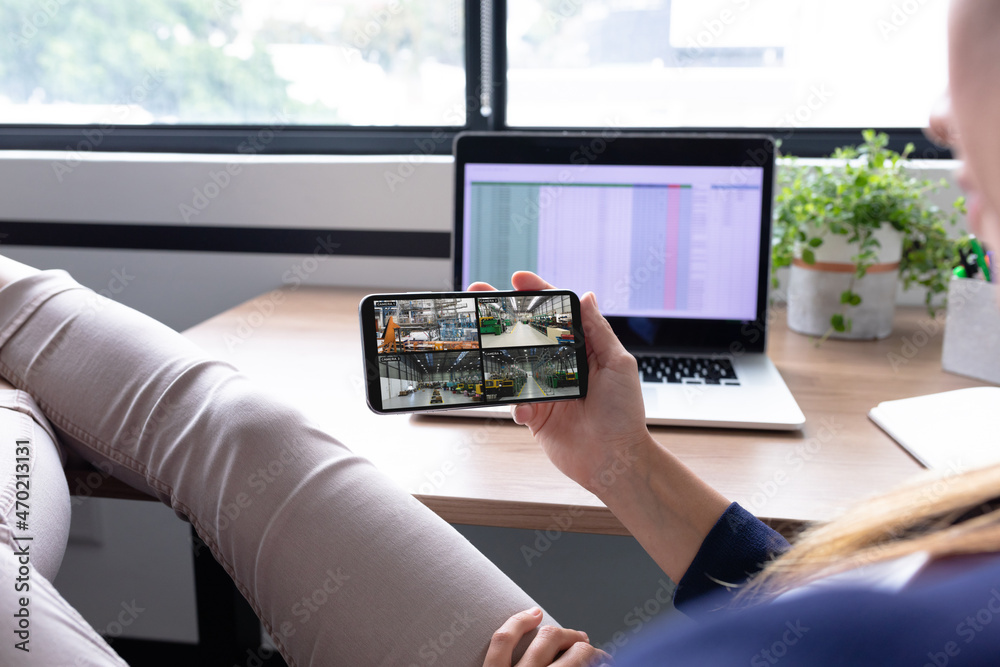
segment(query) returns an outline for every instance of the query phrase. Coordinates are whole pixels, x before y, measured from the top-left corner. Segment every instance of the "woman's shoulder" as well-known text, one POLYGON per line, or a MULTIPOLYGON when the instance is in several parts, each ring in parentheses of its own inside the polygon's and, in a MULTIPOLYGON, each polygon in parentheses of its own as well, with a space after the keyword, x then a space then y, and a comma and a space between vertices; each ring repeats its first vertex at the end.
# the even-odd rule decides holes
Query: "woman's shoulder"
POLYGON ((782 664, 806 664, 817 667, 841 664, 850 656, 866 664, 926 664, 932 655, 950 662, 960 654, 963 664, 991 664, 1000 653, 1000 635, 992 621, 1000 622, 1000 554, 993 553, 975 556, 963 556, 929 562, 904 586, 893 591, 855 583, 826 587, 785 601, 712 616, 706 622, 673 627, 653 627, 621 656, 618 665, 660 665, 668 655, 672 664, 687 665, 760 664, 774 664, 769 658, 791 657, 782 664))

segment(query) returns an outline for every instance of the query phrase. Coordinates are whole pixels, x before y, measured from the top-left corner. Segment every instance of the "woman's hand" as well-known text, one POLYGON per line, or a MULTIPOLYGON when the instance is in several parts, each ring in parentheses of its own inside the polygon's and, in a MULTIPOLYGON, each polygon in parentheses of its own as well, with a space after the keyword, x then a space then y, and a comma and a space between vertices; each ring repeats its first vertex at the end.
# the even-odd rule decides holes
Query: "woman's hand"
MULTIPOLYGON (((680 582, 703 541, 730 503, 652 438, 645 424, 645 413, 636 360, 624 348, 605 318, 600 314, 594 294, 588 292, 581 300, 581 324, 585 335, 589 374, 587 398, 576 400, 518 404, 512 409, 515 422, 527 425, 549 458, 563 473, 599 497, 670 577, 680 582)), ((551 285, 531 272, 517 272, 511 280, 517 290, 551 289, 551 285)), ((475 283, 469 290, 490 290, 494 288, 484 283, 475 283)))
MULTIPOLYGON (((574 630, 545 626, 540 629, 520 660, 516 663, 516 667, 543 667, 551 665, 561 667, 595 667, 614 664, 611 657, 606 653, 591 646, 585 633, 574 630)), ((483 667, 511 667, 514 648, 524 635, 538 627, 543 617, 542 611, 536 607, 512 616, 493 634, 483 667)))
MULTIPOLYGON (((589 367, 588 396, 580 400, 520 404, 513 407, 514 421, 528 427, 549 458, 564 474, 599 496, 636 463, 637 459, 652 442, 645 424, 645 415, 636 361, 623 347, 607 321, 600 313, 593 293, 587 293, 581 300, 581 322, 573 325, 583 327, 589 367)), ((540 290, 554 287, 530 271, 513 274, 512 283, 516 290, 540 290)), ((475 282, 469 289, 473 291, 494 290, 491 285, 475 282)))

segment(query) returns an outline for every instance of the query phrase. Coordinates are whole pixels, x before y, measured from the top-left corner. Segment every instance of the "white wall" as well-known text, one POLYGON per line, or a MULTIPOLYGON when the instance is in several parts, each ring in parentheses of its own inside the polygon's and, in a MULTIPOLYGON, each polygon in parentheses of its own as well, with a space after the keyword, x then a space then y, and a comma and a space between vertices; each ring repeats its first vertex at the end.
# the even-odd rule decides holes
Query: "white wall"
POLYGON ((195 155, 107 153, 84 154, 69 172, 64 172, 67 157, 61 152, 29 151, 0 151, 0 217, 8 219, 288 227, 395 229, 451 231, 452 159, 446 156, 394 157, 195 155), (208 196, 200 201, 199 192, 208 196))
MULTIPOLYGON (((450 157, 405 157, 294 157, 89 154, 67 172, 66 156, 52 152, 0 151, 0 220, 157 224, 245 227, 392 230, 450 232, 453 170, 450 157), (404 180, 387 183, 387 175, 405 175, 404 180)), ((10 246, 7 254, 41 266, 67 268, 91 287, 106 288, 116 269, 135 276, 121 295, 122 300, 181 330, 278 284, 302 270, 302 256, 295 255, 28 248, 10 246)), ((309 283, 440 290, 451 287, 450 260, 333 256, 306 277, 309 283)))

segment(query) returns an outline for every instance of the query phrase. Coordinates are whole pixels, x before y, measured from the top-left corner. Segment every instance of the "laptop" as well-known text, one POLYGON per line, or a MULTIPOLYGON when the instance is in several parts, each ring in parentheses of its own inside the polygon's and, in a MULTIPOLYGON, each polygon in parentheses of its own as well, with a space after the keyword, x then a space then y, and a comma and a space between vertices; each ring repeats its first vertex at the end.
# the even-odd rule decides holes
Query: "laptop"
MULTIPOLYGON (((508 289, 515 270, 532 270, 556 286, 582 294, 591 290, 622 343, 638 359, 647 424, 793 430, 801 428, 806 420, 776 368, 765 354, 775 147, 770 137, 741 135, 633 134, 608 131, 601 133, 463 133, 455 139, 455 216, 453 242, 454 286, 459 290, 478 280, 508 289)), ((450 412, 462 416, 509 416, 509 406, 450 412)))

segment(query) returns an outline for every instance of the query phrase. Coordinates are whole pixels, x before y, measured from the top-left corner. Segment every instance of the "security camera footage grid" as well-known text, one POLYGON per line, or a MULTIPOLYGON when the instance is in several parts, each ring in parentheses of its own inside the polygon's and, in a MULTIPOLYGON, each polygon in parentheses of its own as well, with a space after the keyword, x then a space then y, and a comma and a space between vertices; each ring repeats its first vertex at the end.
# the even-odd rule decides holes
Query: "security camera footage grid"
POLYGON ((373 301, 382 411, 432 407, 464 406, 496 402, 542 399, 572 398, 580 395, 576 340, 570 296, 566 294, 517 296, 513 295, 494 296, 486 295, 473 298, 391 299, 373 301))

